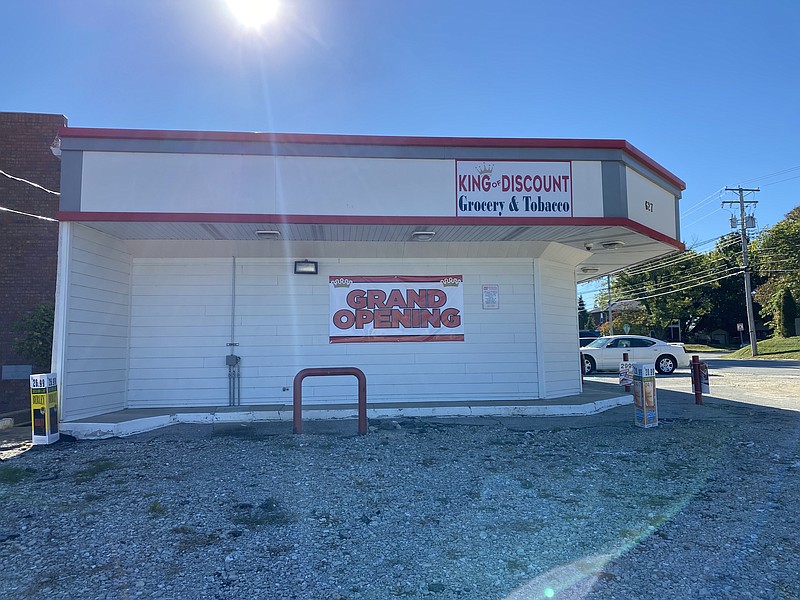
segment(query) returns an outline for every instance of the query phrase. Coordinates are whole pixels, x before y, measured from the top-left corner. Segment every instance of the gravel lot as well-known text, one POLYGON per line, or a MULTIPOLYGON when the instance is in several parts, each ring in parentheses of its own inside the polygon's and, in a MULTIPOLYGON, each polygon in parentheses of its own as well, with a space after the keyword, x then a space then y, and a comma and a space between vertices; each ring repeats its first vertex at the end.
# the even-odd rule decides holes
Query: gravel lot
POLYGON ((306 423, 304 435, 291 435, 290 424, 178 426, 125 439, 59 443, 11 456, 9 444, 0 467, 0 598, 157 598, 380 599, 426 597, 439 599, 634 598, 799 598, 800 413, 716 400, 695 408, 688 394, 659 390, 660 427, 646 430, 633 427, 631 406, 584 418, 372 421, 369 436, 354 436, 355 422, 306 423))

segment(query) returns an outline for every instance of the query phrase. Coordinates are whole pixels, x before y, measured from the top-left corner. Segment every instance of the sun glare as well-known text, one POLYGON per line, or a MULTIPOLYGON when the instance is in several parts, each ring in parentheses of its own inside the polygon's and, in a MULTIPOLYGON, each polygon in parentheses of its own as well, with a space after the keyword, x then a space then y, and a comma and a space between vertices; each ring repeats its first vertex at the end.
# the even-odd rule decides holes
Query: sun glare
POLYGON ((239 22, 245 26, 253 28, 258 28, 273 20, 277 14, 279 6, 279 0, 226 0, 229 8, 239 22))

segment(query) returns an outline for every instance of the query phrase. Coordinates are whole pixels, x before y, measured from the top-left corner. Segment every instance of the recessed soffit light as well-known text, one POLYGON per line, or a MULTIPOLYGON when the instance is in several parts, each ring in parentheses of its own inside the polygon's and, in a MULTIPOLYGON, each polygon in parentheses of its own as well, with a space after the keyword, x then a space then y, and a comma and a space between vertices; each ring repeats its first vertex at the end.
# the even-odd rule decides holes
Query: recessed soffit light
POLYGON ((617 249, 623 247, 625 244, 625 242, 618 240, 614 240, 610 241, 605 241, 600 244, 604 249, 611 250, 617 249))

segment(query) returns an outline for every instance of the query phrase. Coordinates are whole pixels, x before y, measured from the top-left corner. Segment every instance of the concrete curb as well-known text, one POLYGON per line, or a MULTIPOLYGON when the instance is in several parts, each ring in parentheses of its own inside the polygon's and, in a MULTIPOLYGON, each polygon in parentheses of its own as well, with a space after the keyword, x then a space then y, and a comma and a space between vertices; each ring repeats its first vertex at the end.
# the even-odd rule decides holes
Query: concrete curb
MULTIPOLYGON (((80 439, 104 439, 114 437, 126 437, 181 423, 187 424, 242 423, 277 421, 281 422, 292 421, 294 411, 290 410, 244 410, 235 412, 179 413, 132 419, 116 423, 91 423, 61 422, 60 431, 80 439)), ((496 406, 473 406, 396 408, 375 406, 368 408, 367 415, 369 419, 393 419, 407 417, 553 417, 594 415, 616 407, 634 403, 632 395, 624 395, 588 403, 572 405, 496 406)), ((304 411, 304 420, 337 420, 357 418, 357 409, 332 410, 315 409, 304 411)))

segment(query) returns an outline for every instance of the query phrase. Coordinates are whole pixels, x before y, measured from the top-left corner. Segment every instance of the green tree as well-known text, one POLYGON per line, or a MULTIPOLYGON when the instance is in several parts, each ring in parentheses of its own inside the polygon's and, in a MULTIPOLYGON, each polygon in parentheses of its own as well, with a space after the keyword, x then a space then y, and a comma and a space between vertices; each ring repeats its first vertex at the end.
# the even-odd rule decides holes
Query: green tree
POLYGON ((21 356, 31 361, 35 372, 49 372, 51 364, 54 318, 54 306, 50 304, 41 304, 31 314, 19 320, 12 326, 12 330, 20 334, 12 343, 13 350, 21 356))
POLYGON ((794 298, 800 298, 800 225, 800 205, 788 212, 783 220, 764 231, 752 245, 754 271, 761 277, 760 282, 756 287, 755 299, 761 306, 761 315, 777 330, 780 317, 780 309, 783 289, 788 288, 794 298))
POLYGON ((584 299, 581 294, 578 299, 578 321, 579 329, 591 328, 594 325, 589 325, 590 318, 588 313, 584 299))
POLYGON ((736 323, 747 323, 747 315, 744 291, 743 279, 741 275, 742 259, 740 235, 736 233, 731 233, 720 238, 715 245, 714 249, 707 254, 707 266, 720 276, 727 275, 710 285, 705 290, 711 302, 709 311, 702 318, 696 327, 698 331, 712 332, 718 328, 732 333, 736 331, 736 323))
POLYGON ((782 337, 792 337, 796 335, 795 320, 797 316, 797 307, 790 288, 784 288, 781 300, 779 317, 779 326, 776 331, 782 337))
POLYGON ((706 281, 714 278, 715 271, 711 270, 706 256, 689 249, 682 254, 671 258, 661 259, 640 265, 618 275, 615 279, 612 296, 637 301, 647 316, 643 325, 652 330, 656 336, 663 336, 670 324, 676 319, 680 320, 684 334, 697 325, 700 318, 711 312, 712 305, 707 289, 715 284, 706 281))

